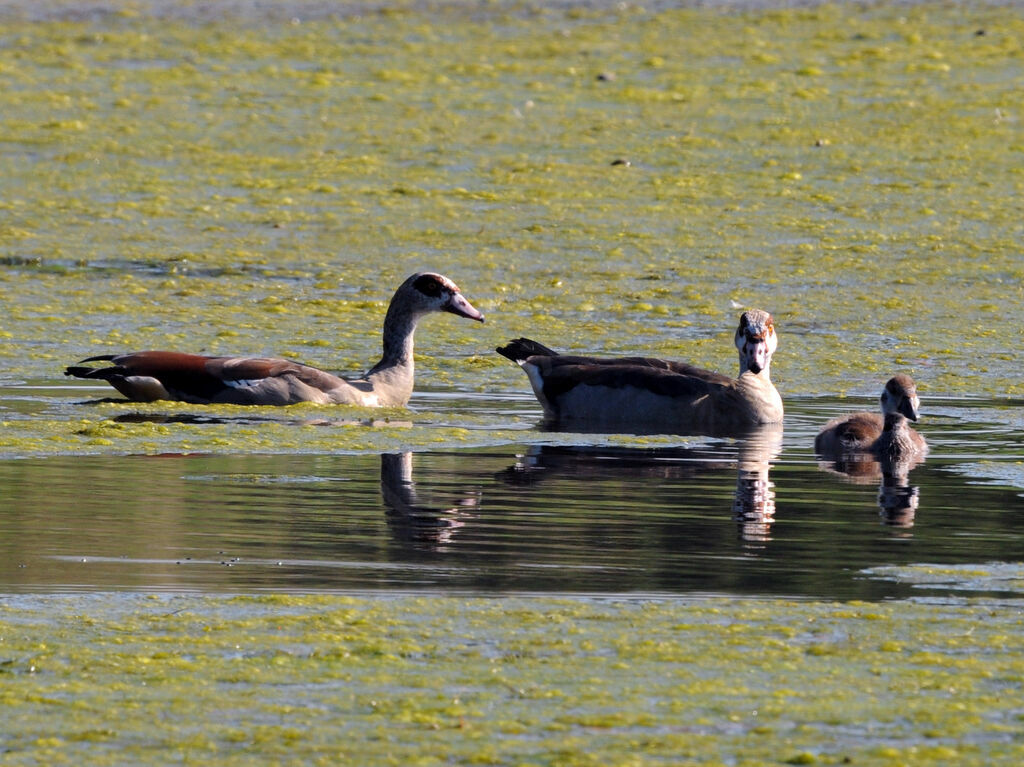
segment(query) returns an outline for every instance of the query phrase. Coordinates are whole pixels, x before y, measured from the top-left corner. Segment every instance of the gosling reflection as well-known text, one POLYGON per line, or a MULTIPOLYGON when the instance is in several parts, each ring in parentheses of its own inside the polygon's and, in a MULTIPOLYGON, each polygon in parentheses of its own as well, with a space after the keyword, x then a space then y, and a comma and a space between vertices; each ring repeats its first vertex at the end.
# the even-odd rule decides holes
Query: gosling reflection
POLYGON ((883 523, 897 528, 909 528, 913 526, 919 501, 919 487, 909 485, 907 477, 908 470, 903 471, 902 467, 896 467, 895 471, 883 471, 883 476, 878 495, 878 503, 880 510, 880 516, 883 523))
POLYGON ((477 492, 466 494, 455 507, 437 508, 426 505, 420 500, 413 477, 413 455, 410 451, 402 453, 381 455, 381 493, 386 508, 387 522, 395 539, 414 548, 441 552, 454 541, 459 531, 475 514, 480 498, 477 492))
POLYGON ((911 528, 914 524, 920 497, 919 488, 910 484, 908 475, 915 467, 924 462, 924 456, 917 455, 899 460, 884 458, 880 460, 869 454, 857 454, 822 457, 818 464, 823 471, 837 475, 844 481, 854 484, 868 485, 878 483, 877 501, 881 523, 897 528, 911 528))
POLYGON ((767 425, 729 437, 735 438, 735 446, 713 442, 694 447, 660 448, 533 446, 512 466, 501 473, 501 478, 510 484, 532 485, 555 476, 591 481, 624 479, 685 480, 728 466, 735 460, 737 478, 731 511, 741 539, 748 544, 760 544, 769 540, 775 512, 774 484, 769 477, 771 463, 782 449, 782 425, 767 425))

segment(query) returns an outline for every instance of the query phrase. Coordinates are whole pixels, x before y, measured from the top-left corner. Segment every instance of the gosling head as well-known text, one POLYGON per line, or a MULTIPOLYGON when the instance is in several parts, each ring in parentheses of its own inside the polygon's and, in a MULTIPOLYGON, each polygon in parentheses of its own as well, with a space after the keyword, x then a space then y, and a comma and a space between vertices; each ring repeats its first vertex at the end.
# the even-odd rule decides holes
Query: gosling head
POLYGON ((883 414, 887 416, 894 414, 899 414, 913 421, 918 421, 920 402, 916 389, 916 384, 910 376, 899 374, 890 379, 886 384, 880 398, 881 409, 883 414))

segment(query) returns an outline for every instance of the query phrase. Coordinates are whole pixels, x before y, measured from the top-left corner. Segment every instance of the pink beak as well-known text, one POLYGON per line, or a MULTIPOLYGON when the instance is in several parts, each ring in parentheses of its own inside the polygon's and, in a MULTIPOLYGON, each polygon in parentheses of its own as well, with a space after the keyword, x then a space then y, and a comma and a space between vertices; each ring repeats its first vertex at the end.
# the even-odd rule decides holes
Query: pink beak
POLYGON ((443 306, 444 310, 463 317, 481 322, 484 322, 484 315, 471 305, 465 297, 460 293, 452 293, 450 300, 443 306))
POLYGON ((748 338, 744 344, 744 352, 748 370, 756 374, 760 373, 767 366, 768 358, 768 343, 763 339, 752 340, 748 338))

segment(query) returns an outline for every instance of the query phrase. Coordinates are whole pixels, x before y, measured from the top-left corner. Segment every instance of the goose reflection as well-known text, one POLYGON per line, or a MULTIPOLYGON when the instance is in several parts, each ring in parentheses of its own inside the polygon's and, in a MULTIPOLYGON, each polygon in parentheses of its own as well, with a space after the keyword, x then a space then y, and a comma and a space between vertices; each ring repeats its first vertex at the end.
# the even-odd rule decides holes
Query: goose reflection
MULTIPOLYGON (((366 418, 359 419, 351 418, 330 419, 324 418, 304 418, 292 421, 276 416, 262 416, 258 414, 252 414, 224 416, 201 413, 144 413, 134 412, 115 416, 111 420, 118 423, 144 423, 178 425, 214 425, 275 422, 280 423, 292 423, 303 426, 333 426, 346 427, 359 426, 371 428, 411 428, 414 424, 410 421, 388 419, 366 418)), ((124 400, 107 399, 95 401, 99 403, 110 402, 123 403, 124 400)))
POLYGON ((823 471, 837 475, 846 483, 868 485, 878 483, 877 502, 882 523, 899 528, 911 528, 914 524, 920 496, 919 488, 910 484, 908 475, 915 467, 924 462, 924 456, 916 455, 902 459, 876 458, 870 454, 857 453, 844 455, 819 456, 818 466, 823 471))
POLYGON ((703 435, 714 438, 731 436, 735 441, 735 451, 714 442, 694 447, 642 448, 599 446, 533 446, 512 466, 501 473, 501 478, 510 484, 532 485, 555 475, 585 480, 623 477, 662 480, 675 480, 689 478, 729 465, 735 456, 737 479, 731 511, 742 540, 751 545, 769 540, 775 512, 774 484, 769 477, 771 463, 780 453, 782 445, 782 425, 772 424, 736 433, 703 435))
POLYGON ((386 509, 387 522, 396 540, 416 548, 437 551, 442 551, 453 542, 461 528, 474 516, 479 505, 480 497, 478 492, 471 492, 464 495, 457 505, 447 508, 430 506, 421 501, 413 477, 413 452, 405 452, 394 454, 381 454, 381 493, 386 509))
POLYGON ((769 478, 771 463, 781 452, 782 442, 782 425, 768 425, 751 432, 738 442, 738 475, 732 515, 739 526, 740 538, 749 543, 762 543, 770 540, 770 528, 774 521, 775 507, 774 483, 769 478))

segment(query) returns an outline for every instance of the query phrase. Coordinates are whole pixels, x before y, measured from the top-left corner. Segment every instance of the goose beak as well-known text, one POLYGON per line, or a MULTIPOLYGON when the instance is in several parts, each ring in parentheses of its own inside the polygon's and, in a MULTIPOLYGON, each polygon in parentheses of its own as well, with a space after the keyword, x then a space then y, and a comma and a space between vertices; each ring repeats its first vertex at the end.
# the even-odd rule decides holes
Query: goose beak
POLYGON ((469 303, 467 299, 460 293, 452 293, 449 299, 442 307, 443 310, 457 315, 463 317, 481 322, 485 320, 484 315, 469 303))
POLYGON ((746 362, 747 368, 756 375, 767 367, 770 354, 767 342, 764 338, 753 339, 748 336, 744 344, 743 351, 746 362))

